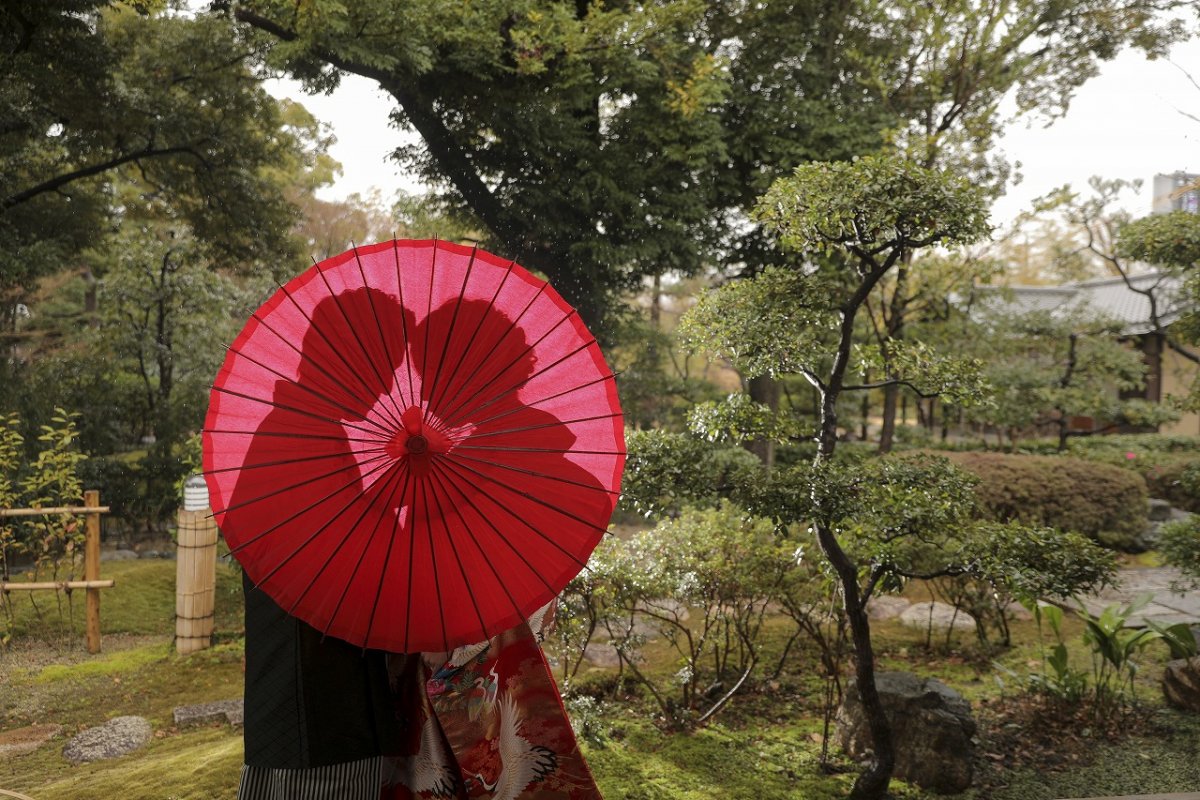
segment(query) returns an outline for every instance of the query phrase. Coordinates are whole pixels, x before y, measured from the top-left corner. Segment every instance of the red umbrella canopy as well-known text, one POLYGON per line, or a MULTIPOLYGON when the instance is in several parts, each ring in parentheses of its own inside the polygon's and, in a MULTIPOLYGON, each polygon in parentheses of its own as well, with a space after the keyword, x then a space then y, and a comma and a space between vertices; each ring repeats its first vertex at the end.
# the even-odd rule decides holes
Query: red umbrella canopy
POLYGON ((429 240, 391 242, 360 248, 320 262, 288 283, 255 312, 233 344, 213 386, 204 435, 204 468, 218 525, 249 577, 284 609, 327 634, 364 646, 398 652, 439 651, 484 640, 520 622, 555 596, 584 565, 606 528, 617 498, 625 456, 622 418, 612 374, 580 317, 550 286, 514 263, 476 249, 429 240))

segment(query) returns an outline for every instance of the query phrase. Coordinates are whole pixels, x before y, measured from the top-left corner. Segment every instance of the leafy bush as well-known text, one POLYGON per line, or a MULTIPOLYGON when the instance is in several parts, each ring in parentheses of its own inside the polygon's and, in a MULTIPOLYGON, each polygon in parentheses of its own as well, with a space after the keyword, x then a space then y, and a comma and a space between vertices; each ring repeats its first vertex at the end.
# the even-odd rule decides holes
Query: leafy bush
POLYGON ((1159 543, 1159 551, 1166 562, 1180 569, 1187 578, 1194 582, 1200 582, 1200 516, 1193 515, 1185 519, 1168 523, 1161 528, 1159 543))
POLYGON ((1073 441, 1070 447, 1072 455, 1089 460, 1121 467, 1139 473, 1146 481, 1150 496, 1167 500, 1177 507, 1192 511, 1200 511, 1200 437, 1179 435, 1149 434, 1131 434, 1085 438, 1073 441))
POLYGON ((1142 473, 1151 496, 1169 501, 1174 506, 1193 512, 1200 512, 1200 457, 1187 459, 1180 459, 1152 465, 1142 473))
POLYGON ((629 458, 623 481, 622 509, 638 511, 647 516, 655 514, 677 515, 685 505, 715 505, 731 484, 733 475, 742 470, 757 470, 760 465, 756 456, 739 447, 719 446, 687 435, 658 430, 636 431, 630 430, 625 433, 629 458))
POLYGON ((1200 455, 1200 437, 1183 435, 1153 434, 1119 434, 1076 438, 1071 441, 1069 448, 1072 455, 1091 459, 1111 454, 1123 458, 1127 452, 1140 456, 1153 453, 1188 453, 1200 455))
POLYGON ((1081 533, 1107 546, 1122 548, 1131 546, 1146 525, 1147 493, 1145 482, 1135 474, 1113 466, 1067 457, 1009 455, 992 453, 949 453, 950 460, 977 476, 976 497, 982 511, 997 521, 1014 521, 1081 533))
POLYGON ((746 682, 760 659, 761 630, 769 601, 774 597, 786 573, 795 566, 794 548, 777 540, 772 523, 751 517, 727 502, 715 509, 685 509, 677 519, 670 519, 626 542, 612 537, 596 549, 585 573, 569 585, 559 606, 559 627, 554 645, 566 679, 575 673, 584 648, 597 636, 605 636, 616 651, 622 669, 654 700, 666 725, 684 728, 707 718, 723 707, 746 682), (662 637, 676 654, 669 672, 645 670, 638 653, 650 634, 662 637))

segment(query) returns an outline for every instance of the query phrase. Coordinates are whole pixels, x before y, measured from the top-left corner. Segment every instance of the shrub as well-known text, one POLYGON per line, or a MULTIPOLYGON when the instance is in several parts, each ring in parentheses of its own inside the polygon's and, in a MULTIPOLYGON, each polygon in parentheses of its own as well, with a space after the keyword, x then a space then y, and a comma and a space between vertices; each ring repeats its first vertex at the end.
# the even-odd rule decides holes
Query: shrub
POLYGON ((727 492, 734 474, 742 470, 756 470, 760 463, 754 455, 740 447, 720 446, 691 436, 659 430, 636 431, 626 430, 626 441, 629 457, 624 476, 620 509, 626 511, 634 510, 648 516, 660 514, 675 517, 684 506, 713 506, 727 492))
POLYGON ((976 497, 983 513, 1000 522, 1015 521, 1081 533, 1107 546, 1121 548, 1130 547, 1146 525, 1147 493, 1145 482, 1132 472, 1113 466, 1067 457, 1011 455, 991 453, 953 453, 947 455, 953 462, 977 476, 976 497))
POLYGON ((1192 459, 1181 459, 1152 465, 1142 473, 1151 496, 1169 501, 1174 506, 1193 512, 1200 512, 1200 457, 1192 459))
POLYGON ((1193 515, 1185 519, 1168 523, 1161 529, 1159 549, 1165 561, 1181 570, 1185 577, 1194 583, 1200 583, 1200 516, 1193 515))

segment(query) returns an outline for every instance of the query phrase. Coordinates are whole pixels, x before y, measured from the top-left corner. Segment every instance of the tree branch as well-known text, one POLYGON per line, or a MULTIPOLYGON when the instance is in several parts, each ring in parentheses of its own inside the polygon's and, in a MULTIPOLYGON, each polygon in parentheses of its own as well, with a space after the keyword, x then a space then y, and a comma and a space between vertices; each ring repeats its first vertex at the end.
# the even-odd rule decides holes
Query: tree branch
POLYGON ((145 158, 153 158, 183 154, 192 155, 204 164, 204 159, 189 146, 181 146, 157 149, 149 146, 138 151, 115 157, 103 162, 64 173, 44 182, 0 200, 0 212, 30 200, 39 195, 57 190, 77 180, 98 175, 130 162, 145 158))

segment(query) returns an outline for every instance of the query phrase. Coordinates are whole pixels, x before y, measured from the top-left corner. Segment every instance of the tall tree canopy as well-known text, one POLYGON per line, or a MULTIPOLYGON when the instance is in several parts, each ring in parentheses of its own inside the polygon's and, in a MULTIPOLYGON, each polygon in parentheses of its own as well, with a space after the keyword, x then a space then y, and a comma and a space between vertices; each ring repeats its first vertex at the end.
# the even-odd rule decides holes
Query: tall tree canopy
POLYGON ((277 104, 261 87, 253 70, 257 49, 245 30, 216 15, 190 17, 159 8, 151 15, 150 3, 122 3, 103 0, 15 0, 0 5, 0 158, 0 291, 30 287, 37 276, 67 267, 83 248, 96 242, 128 209, 113 196, 113 183, 123 175, 138 183, 142 199, 159 204, 227 262, 288 253, 292 211, 267 165, 285 163, 295 143, 281 125, 277 104))
POLYGON ((928 165, 951 149, 978 160, 974 141, 989 147, 1002 119, 996 109, 1015 90, 1019 107, 1055 114, 1101 62, 1132 42, 1153 50, 1180 33, 1177 22, 1159 22, 1162 0, 1091 0, 1047 5, 1033 0, 936 4, 874 0, 771 0, 767 2, 675 0, 648 3, 541 0, 495 0, 455 5, 426 0, 408 3, 265 0, 225 0, 214 4, 277 39, 272 59, 317 90, 331 88, 344 72, 376 80, 396 101, 394 120, 419 132, 421 142, 398 151, 401 158, 440 189, 444 201, 475 216, 501 249, 546 273, 591 322, 600 319, 609 299, 644 276, 697 269, 707 261, 739 266, 751 272, 789 257, 776 250, 746 212, 769 184, 806 160, 845 158, 877 149, 886 133, 928 165))
POLYGON ((278 0, 231 3, 235 17, 278 38, 272 58, 315 89, 329 88, 343 71, 374 79, 397 100, 393 119, 418 131, 421 143, 398 151, 401 158, 437 187, 450 207, 472 213, 502 249, 547 274, 592 323, 600 319, 610 299, 645 275, 695 271, 729 246, 764 250, 763 240, 745 241, 746 216, 740 212, 776 177, 815 155, 845 157, 878 144, 879 115, 844 67, 842 42, 851 34, 871 38, 867 30, 852 31, 846 4, 830 2, 750 4, 680 0, 647 4, 510 0, 451 5, 435 2, 290 3, 278 0))

